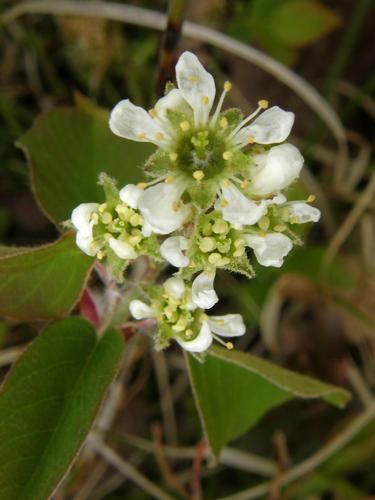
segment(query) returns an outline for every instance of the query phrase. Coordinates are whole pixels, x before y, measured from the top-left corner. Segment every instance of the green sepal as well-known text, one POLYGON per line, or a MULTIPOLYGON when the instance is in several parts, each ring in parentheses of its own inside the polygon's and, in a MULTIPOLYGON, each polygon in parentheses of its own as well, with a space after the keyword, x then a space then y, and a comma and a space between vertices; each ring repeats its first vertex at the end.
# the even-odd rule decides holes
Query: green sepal
POLYGON ((105 264, 107 264, 111 273, 115 279, 118 283, 122 283, 124 280, 124 272, 128 265, 130 261, 122 259, 115 254, 109 247, 106 251, 106 255, 105 264))
POLYGON ((151 177, 156 178, 170 174, 173 169, 172 163, 168 155, 162 150, 159 149, 149 157, 146 162, 144 167, 145 173, 151 177))
POLYGON ((200 209, 205 210, 212 206, 216 198, 218 189, 215 181, 206 181, 202 183, 194 180, 193 179, 193 183, 188 186, 187 191, 190 197, 192 202, 200 209))
POLYGON ((243 120, 244 116, 242 112, 237 108, 230 108, 220 113, 218 120, 219 123, 222 118, 226 118, 228 122, 228 126, 229 130, 234 128, 243 120))
POLYGON ((117 187, 117 183, 116 180, 107 175, 104 171, 99 174, 98 185, 102 186, 104 191, 106 202, 109 207, 113 207, 117 205, 120 200, 119 195, 119 191, 117 187))
POLYGON ((241 256, 243 257, 232 258, 230 263, 223 267, 223 269, 233 272, 241 274, 245 276, 249 279, 255 278, 255 272, 246 255, 241 256))

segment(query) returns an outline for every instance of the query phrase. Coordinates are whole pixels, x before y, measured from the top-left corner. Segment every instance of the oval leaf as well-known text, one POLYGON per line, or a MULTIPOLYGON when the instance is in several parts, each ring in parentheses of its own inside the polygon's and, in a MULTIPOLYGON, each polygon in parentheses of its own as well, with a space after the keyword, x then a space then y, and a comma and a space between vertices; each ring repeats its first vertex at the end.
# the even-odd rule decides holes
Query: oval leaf
POLYGON ((296 373, 280 367, 260 358, 238 351, 230 351, 214 346, 209 351, 204 363, 197 362, 192 356, 188 356, 188 363, 190 370, 191 381, 197 407, 207 439, 213 453, 217 456, 223 447, 229 442, 247 431, 259 421, 261 417, 274 407, 293 398, 322 398, 333 405, 341 407, 347 402, 350 396, 347 391, 296 373))
POLYGON ((51 244, 35 248, 18 248, 10 247, 8 253, 3 246, 0 255, 0 315, 13 317, 21 319, 49 319, 61 316, 69 312, 79 298, 94 260, 86 255, 76 246, 73 235, 69 234, 51 244))
POLYGON ((140 180, 142 173, 141 167, 154 148, 148 144, 132 142, 115 136, 109 129, 107 112, 87 105, 83 108, 56 108, 40 116, 30 130, 18 141, 27 156, 31 170, 32 185, 36 196, 42 208, 50 219, 57 224, 69 218, 73 209, 81 203, 88 202, 104 202, 103 189, 97 185, 98 177, 102 171, 118 180, 120 186, 140 180))
POLYGON ((109 331, 98 341, 93 327, 87 321, 73 316, 60 321, 46 328, 16 363, 7 378, 0 395, 0 498, 11 500, 41 500, 49 497, 70 466, 91 426, 101 401, 108 386, 116 373, 123 351, 123 338, 117 331, 109 331))

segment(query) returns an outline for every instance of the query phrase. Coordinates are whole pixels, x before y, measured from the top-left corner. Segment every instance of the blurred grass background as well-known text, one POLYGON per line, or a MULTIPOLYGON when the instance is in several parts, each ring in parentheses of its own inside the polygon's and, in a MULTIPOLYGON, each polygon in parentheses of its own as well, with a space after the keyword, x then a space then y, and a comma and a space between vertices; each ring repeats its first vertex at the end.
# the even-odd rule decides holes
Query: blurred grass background
MULTIPOLYGON (((375 180, 373 150, 375 107, 374 39, 373 24, 375 5, 371 0, 191 0, 185 19, 210 27, 257 48, 293 70, 323 95, 343 123, 346 142, 339 152, 332 131, 299 96, 266 71, 218 49, 184 37, 180 47, 195 51, 219 81, 229 78, 234 86, 230 104, 249 112, 262 97, 297 114, 292 140, 301 148, 306 160, 305 174, 291 194, 296 198, 315 193, 323 220, 303 233, 305 244, 288 257, 282 270, 257 267, 257 277, 252 283, 224 273, 218 282, 225 309, 242 313, 250 330, 236 346, 269 358, 282 365, 351 389, 356 397, 344 414, 321 403, 293 403, 274 411, 237 443, 242 448, 274 459, 282 471, 320 449, 371 400, 375 384, 375 180)), ((108 109, 125 96, 143 107, 151 104, 156 88, 160 33, 150 29, 100 18, 80 16, 25 15, 3 24, 1 16, 19 2, 1 0, 0 13, 0 244, 35 245, 54 239, 57 232, 38 207, 31 192, 26 161, 14 144, 39 114, 57 106, 72 105, 77 91, 108 109)), ((168 485, 178 498, 184 498, 189 485, 202 475, 201 494, 196 486, 193 498, 215 498, 259 483, 260 477, 241 468, 220 464, 215 470, 200 464, 198 472, 190 466, 198 451, 187 447, 199 439, 198 423, 188 385, 188 380, 174 351, 167 354, 180 448, 165 427, 165 412, 156 403, 159 386, 152 375, 164 361, 152 359, 145 341, 137 339, 127 369, 123 408, 109 437, 122 453, 154 480, 168 485), (184 458, 177 462, 178 449, 184 458), (134 436, 147 436, 146 442, 134 436), (164 424, 164 438, 159 436, 164 424), (171 446, 164 448, 161 439, 171 446)), ((253 498, 369 499, 375 496, 375 457, 374 422, 370 419, 339 453, 332 453, 307 475, 301 475, 280 494, 277 475, 267 493, 253 498)), ((142 499, 148 496, 126 482, 101 459, 82 456, 56 498, 142 499), (91 487, 90 475, 98 479, 91 487)), ((0 326, 0 344, 6 350, 33 337, 39 326, 4 321, 0 326)), ((125 2, 166 13, 166 1, 144 1, 125 2)), ((9 359, 0 356, 1 368, 5 374, 9 359)))

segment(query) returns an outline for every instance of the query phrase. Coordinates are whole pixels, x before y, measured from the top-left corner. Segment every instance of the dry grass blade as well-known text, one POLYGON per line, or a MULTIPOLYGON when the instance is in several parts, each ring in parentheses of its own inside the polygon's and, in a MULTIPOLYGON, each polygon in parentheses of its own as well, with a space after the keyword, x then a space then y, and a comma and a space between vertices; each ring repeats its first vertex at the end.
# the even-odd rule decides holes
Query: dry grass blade
POLYGON ((367 186, 350 212, 335 234, 330 243, 327 250, 325 260, 325 266, 327 266, 337 254, 339 250, 358 222, 361 216, 372 201, 375 194, 375 172, 371 178, 367 186))

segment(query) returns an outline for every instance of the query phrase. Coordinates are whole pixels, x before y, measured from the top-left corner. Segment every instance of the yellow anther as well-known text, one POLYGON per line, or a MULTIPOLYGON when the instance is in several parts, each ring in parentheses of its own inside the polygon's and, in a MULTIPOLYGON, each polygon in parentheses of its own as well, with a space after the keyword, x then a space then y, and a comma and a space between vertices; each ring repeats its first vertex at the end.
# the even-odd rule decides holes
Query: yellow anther
POLYGON ((147 183, 141 182, 142 183, 138 183, 137 186, 137 187, 141 189, 145 189, 147 187, 147 183))
POLYGON ((194 83, 198 82, 199 79, 198 78, 196 75, 190 75, 189 78, 190 81, 194 83))
POLYGON ((172 162, 175 162, 177 160, 178 156, 178 154, 174 152, 173 152, 169 154, 169 157, 172 162))
POLYGON ((220 254, 216 252, 212 253, 211 253, 208 259, 209 263, 214 265, 219 263, 222 259, 222 258, 220 254))
POLYGON ((152 118, 156 118, 157 116, 157 111, 153 108, 149 110, 149 114, 152 118))
POLYGON ((172 204, 172 210, 176 212, 178 212, 181 208, 181 202, 174 201, 172 204))
POLYGON ((269 105, 269 104, 268 100, 263 99, 258 101, 258 106, 263 109, 267 109, 269 105))
POLYGON ((232 350, 234 347, 233 343, 229 342, 228 343, 227 341, 226 346, 228 350, 232 350))
POLYGON ((107 209, 107 205, 108 204, 104 203, 100 205, 98 209, 100 213, 102 213, 107 209))
POLYGON ((160 132, 158 132, 155 134, 155 138, 158 140, 163 140, 164 138, 164 134, 160 132))
POLYGON ((210 237, 204 237, 201 241, 199 245, 199 249, 203 252, 206 253, 211 252, 215 249, 216 243, 214 238, 210 237))
POLYGON ((232 89, 232 83, 230 81, 226 81, 224 84, 224 89, 227 93, 228 92, 232 89))
POLYGON ((300 223, 300 219, 296 216, 295 216, 290 219, 290 223, 294 224, 298 224, 300 223))
POLYGON ((245 247, 242 247, 238 248, 238 249, 234 251, 233 256, 236 257, 242 257, 240 256, 244 255, 245 251, 245 247))
POLYGON ((144 133, 140 133, 137 135, 138 139, 146 139, 146 134, 144 133))
POLYGON ((265 216, 264 216, 258 221, 258 225, 262 230, 267 231, 270 225, 270 221, 269 217, 265 216))
POLYGON ((202 180, 203 179, 205 175, 203 171, 202 170, 198 170, 193 173, 193 177, 198 181, 202 180))
POLYGON ((202 96, 201 101, 201 102, 203 105, 207 105, 209 104, 209 100, 208 96, 202 96))
POLYGON ((104 235, 104 239, 107 241, 112 238, 112 234, 110 233, 105 233, 104 235))
POLYGON ((224 185, 222 186, 226 188, 230 186, 230 181, 228 179, 224 179, 222 183, 224 185))
POLYGON ((283 232, 287 229, 285 225, 279 224, 275 226, 274 229, 277 232, 283 232))
POLYGON ((229 160, 233 157, 233 153, 232 152, 228 150, 229 151, 225 151, 222 156, 224 160, 229 160))
POLYGON ((91 216, 91 219, 96 222, 100 221, 99 220, 99 215, 97 213, 93 213, 91 216))
POLYGON ((193 335, 193 330, 189 329, 188 328, 185 332, 185 334, 186 338, 190 339, 193 335))
POLYGON ((190 123, 187 121, 182 121, 181 123, 180 121, 180 126, 181 130, 186 131, 188 131, 191 127, 190 123))
POLYGON ((109 224, 113 221, 112 216, 109 212, 103 212, 101 218, 103 223, 105 224, 109 224))
POLYGON ((312 194, 308 196, 307 201, 309 203, 311 203, 315 201, 316 200, 316 196, 312 194))
POLYGON ((219 124, 220 128, 224 129, 228 127, 228 121, 224 116, 219 122, 219 124))
POLYGON ((172 176, 169 176, 163 181, 167 184, 172 184, 175 180, 176 179, 172 176))
POLYGON ((245 240, 241 238, 239 238, 235 240, 234 243, 235 248, 237 248, 243 246, 245 244, 245 240))
POLYGON ((221 208, 225 208, 229 206, 229 202, 226 199, 222 198, 220 202, 220 206, 221 208))
POLYGON ((224 234, 228 232, 229 227, 227 222, 221 219, 217 219, 212 227, 212 231, 216 234, 224 234))
POLYGON ((248 187, 250 183, 248 180, 243 180, 245 181, 242 181, 240 186, 244 189, 248 187))
POLYGON ((247 141, 248 144, 254 144, 256 141, 254 137, 255 136, 250 136, 252 135, 248 136, 247 141))
POLYGON ((97 254, 97 258, 100 260, 102 260, 105 256, 105 252, 103 251, 99 251, 97 254))

